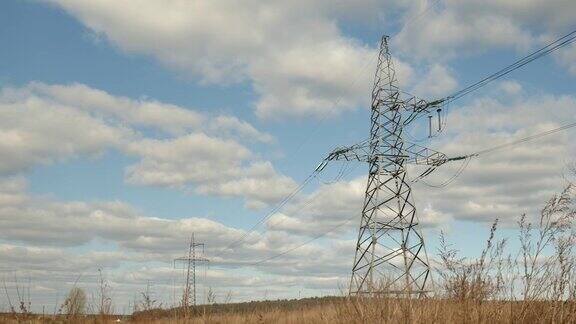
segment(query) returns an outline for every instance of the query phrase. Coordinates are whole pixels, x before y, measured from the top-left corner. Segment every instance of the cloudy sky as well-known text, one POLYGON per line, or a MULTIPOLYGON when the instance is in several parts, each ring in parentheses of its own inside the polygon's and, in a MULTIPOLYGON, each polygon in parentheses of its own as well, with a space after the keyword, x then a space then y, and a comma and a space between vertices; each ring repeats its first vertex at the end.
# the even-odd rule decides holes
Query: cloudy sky
MULTIPOLYGON (((333 164, 280 210, 273 207, 301 183, 332 148, 368 138, 370 90, 380 35, 391 35, 391 47, 401 88, 423 98, 436 99, 450 94, 576 28, 576 2, 569 0, 545 0, 299 1, 137 1, 72 0, 26 1, 8 0, 0 4, 0 230, 0 276, 15 299, 15 285, 29 288, 33 307, 52 310, 75 283, 92 293, 99 268, 109 281, 117 310, 122 312, 149 283, 157 299, 173 305, 183 278, 181 270, 174 270, 172 259, 185 254, 190 233, 205 244, 210 266, 200 270, 199 299, 210 287, 221 301, 229 291, 233 301, 335 294, 348 283, 367 169, 365 164, 333 164), (325 236, 268 262, 259 261, 299 246, 330 230, 325 236), (276 211, 254 231, 249 230, 272 210, 276 211)), ((491 221, 498 217, 505 227, 512 227, 520 213, 534 213, 551 194, 562 188, 564 175, 575 154, 574 132, 566 132, 472 160, 459 178, 445 188, 432 188, 454 175, 461 164, 448 165, 413 187, 431 258, 435 252, 438 233, 443 229, 465 254, 475 255, 484 241, 491 221)), ((576 44, 565 48, 451 104, 444 133, 431 141, 422 137, 424 126, 416 124, 408 130, 410 139, 451 155, 465 154, 575 121, 576 44)), ((5 294, 0 295, 0 311, 9 307, 5 294)))

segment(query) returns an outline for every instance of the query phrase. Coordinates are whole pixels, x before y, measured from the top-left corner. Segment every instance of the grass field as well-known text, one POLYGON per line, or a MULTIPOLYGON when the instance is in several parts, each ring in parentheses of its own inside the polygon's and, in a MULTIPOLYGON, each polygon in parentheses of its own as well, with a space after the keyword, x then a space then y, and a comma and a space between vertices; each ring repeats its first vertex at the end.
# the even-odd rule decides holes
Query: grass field
POLYGON ((125 323, 576 323, 576 302, 534 302, 461 301, 442 299, 410 300, 393 298, 363 299, 335 298, 320 298, 315 300, 305 300, 272 302, 235 304, 224 307, 198 307, 195 311, 191 310, 187 316, 180 310, 154 310, 135 314, 131 316, 78 316, 74 317, 58 316, 43 317, 31 315, 26 316, 7 314, 0 317, 3 323, 115 323, 119 320, 125 323))

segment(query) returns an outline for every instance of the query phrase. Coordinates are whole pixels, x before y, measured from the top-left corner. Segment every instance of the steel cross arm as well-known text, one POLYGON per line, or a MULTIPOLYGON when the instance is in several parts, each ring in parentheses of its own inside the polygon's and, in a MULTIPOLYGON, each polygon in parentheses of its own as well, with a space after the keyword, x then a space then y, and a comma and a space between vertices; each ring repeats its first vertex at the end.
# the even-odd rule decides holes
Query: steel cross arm
MULTIPOLYGON (((436 167, 437 167, 447 162, 464 158, 465 157, 448 158, 445 154, 420 145, 408 142, 405 142, 405 146, 401 150, 401 154, 379 154, 376 156, 371 156, 370 151, 370 143, 367 141, 348 147, 338 148, 333 151, 325 158, 324 162, 330 161, 350 161, 369 162, 375 159, 390 159, 399 158, 404 159, 406 163, 436 167)), ((316 169, 319 171, 324 168, 325 164, 323 163, 316 169)))
POLYGON ((409 158, 405 162, 418 165, 425 165, 437 167, 447 162, 448 158, 445 154, 431 149, 414 143, 405 142, 405 147, 402 149, 409 158))
POLYGON ((177 261, 200 261, 209 262, 209 259, 202 257, 188 258, 190 257, 181 257, 174 259, 175 263, 177 261))
POLYGON ((428 102, 422 99, 415 97, 411 97, 411 98, 404 100, 405 109, 410 113, 404 121, 403 123, 404 127, 419 117, 421 114, 428 113, 434 108, 442 106, 449 98, 445 98, 428 102))
POLYGON ((348 147, 339 147, 334 150, 326 157, 326 161, 342 160, 349 161, 353 161, 368 162, 370 154, 370 146, 368 140, 348 147))

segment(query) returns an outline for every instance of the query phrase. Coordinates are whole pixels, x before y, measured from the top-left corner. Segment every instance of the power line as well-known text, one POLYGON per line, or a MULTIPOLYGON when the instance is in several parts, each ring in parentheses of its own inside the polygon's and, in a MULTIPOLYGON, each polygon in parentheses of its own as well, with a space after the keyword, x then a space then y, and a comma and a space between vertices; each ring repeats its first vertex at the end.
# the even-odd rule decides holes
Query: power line
MULTIPOLYGON (((225 247, 215 254, 215 257, 221 256, 225 251, 238 244, 244 241, 258 226, 262 224, 280 210, 299 193, 314 179, 318 176, 323 169, 320 164, 303 182, 288 195, 282 199, 279 203, 268 212, 256 223, 250 228, 239 238, 233 241, 225 247)), ((343 170, 338 174, 335 180, 339 181, 341 179, 345 176, 349 175, 354 169, 354 167, 346 172, 343 170)), ((297 210, 299 211, 301 210, 312 202, 312 200, 311 199, 297 210)), ((361 143, 368 142, 366 140, 361 143)))
MULTIPOLYGON (((298 213, 308 206, 314 201, 314 197, 310 198, 312 199, 309 199, 296 210, 295 213, 298 213)), ((343 224, 339 224, 339 225, 319 236, 309 241, 311 242, 333 231, 339 227, 345 225, 343 224)), ((286 251, 281 254, 283 255, 292 251, 296 249, 297 248, 293 248, 286 252, 286 251)), ((278 225, 282 223, 284 221, 282 220, 281 220, 273 225, 278 225)), ((229 248, 232 244, 226 248, 219 254, 217 254, 217 256, 222 254, 223 251, 229 248)), ((235 243, 239 243, 243 240, 236 240, 235 243)), ((340 179, 345 175, 343 174, 338 176, 340 179)), ((350 174, 350 172, 356 167, 354 167, 346 174, 350 174)), ((309 243, 310 242, 307 243, 297 247, 298 248, 303 246, 309 243)), ((314 174, 319 174, 319 171, 314 174)), ((273 213, 272 214, 266 218, 269 218, 273 213)), ((257 226, 253 226, 253 230, 255 227, 257 226)), ((352 219, 352 218, 347 221, 347 222, 352 219)), ((245 238, 246 234, 246 232, 244 236, 245 238)), ((278 256, 273 257, 274 258, 278 256)), ((277 210, 280 208, 276 209, 277 210)))
MULTIPOLYGON (((443 99, 444 121, 442 129, 443 130, 447 120, 449 104, 472 92, 477 90, 494 81, 522 67, 563 47, 576 42, 576 30, 575 30, 549 43, 545 46, 525 56, 511 64, 468 86, 443 99)), ((415 139, 407 130, 406 135, 417 142, 425 140, 427 138, 419 139, 421 140, 415 139)), ((407 92, 401 91, 408 95, 415 97, 415 96, 407 92)))
MULTIPOLYGON (((491 82, 500 78, 525 65, 533 61, 549 54, 576 41, 576 29, 550 43, 536 51, 520 59, 506 67, 488 76, 481 80, 462 89, 447 97, 446 105, 482 87, 491 82)), ((462 174, 469 164, 471 157, 475 157, 508 147, 523 143, 529 141, 558 132, 576 126, 576 123, 573 123, 527 137, 508 143, 503 144, 476 152, 467 156, 466 160, 461 166, 455 174, 445 181, 437 185, 430 184, 424 180, 420 181, 427 186, 435 188, 441 188, 446 187, 462 174)))
POLYGON ((438 4, 440 0, 434 0, 426 2, 427 5, 425 9, 416 14, 412 19, 407 19, 406 21, 400 29, 401 30, 403 30, 408 26, 414 23, 426 15, 438 4))
POLYGON ((511 147, 557 133, 571 128, 576 127, 576 122, 574 122, 552 129, 525 137, 521 138, 517 140, 498 145, 491 147, 466 155, 466 160, 460 167, 454 175, 440 184, 436 185, 435 184, 431 184, 423 180, 420 180, 423 184, 429 187, 438 188, 443 188, 449 185, 461 175, 467 167, 472 157, 478 157, 484 155, 506 148, 511 147))
POLYGON ((429 187, 436 188, 442 188, 446 187, 456 180, 464 171, 468 166, 471 159, 471 156, 467 156, 466 158, 460 166, 458 170, 449 178, 443 182, 439 184, 431 184, 429 183, 425 180, 421 179, 420 182, 429 187))
POLYGON ((319 239, 341 227, 348 223, 357 216, 355 214, 354 216, 341 223, 340 223, 326 231, 306 241, 301 244, 277 254, 259 261, 248 264, 250 266, 254 266, 259 265, 287 254, 293 251, 303 247, 319 239))
POLYGON ((274 207, 267 213, 256 223, 241 236, 240 238, 233 241, 221 250, 220 252, 216 253, 215 257, 222 255, 225 251, 236 245, 240 243, 260 225, 276 213, 300 192, 301 192, 308 183, 318 175, 319 171, 316 170, 311 174, 297 187, 285 197, 274 207))
MULTIPOLYGON (((268 261, 289 253, 310 243, 343 226, 355 217, 355 215, 344 222, 313 238, 296 247, 290 249, 282 252, 279 254, 257 262, 249 264, 247 265, 257 265, 268 261)), ((294 212, 298 213, 308 206, 314 201, 314 198, 309 199, 301 206, 294 212)), ((246 237, 248 233, 245 233, 242 238, 235 241, 227 247, 222 250, 223 251, 215 256, 220 256, 223 252, 234 244, 242 242, 242 239, 246 237)), ((267 214, 262 220, 252 227, 252 231, 260 224, 265 220, 272 216, 275 212, 275 211, 267 214)), ((339 180, 343 177, 350 174, 356 167, 352 167, 348 172, 343 172, 337 176, 339 180)), ((320 173, 315 171, 311 176, 307 178, 306 184, 314 178, 320 173)), ((278 225, 282 223, 282 219, 281 221, 273 225, 278 225)), ((273 209, 278 211, 282 206, 273 209)))
MULTIPOLYGON (((323 124, 328 118, 330 115, 329 113, 325 113, 321 118, 314 126, 312 130, 301 142, 293 152, 292 156, 296 156, 297 154, 319 130, 323 124)), ((377 52, 375 56, 374 54, 366 63, 363 67, 360 72, 352 82, 347 87, 351 87, 355 85, 361 78, 367 70, 367 69, 372 63, 373 60, 378 57, 377 52)), ((337 107, 342 100, 344 96, 340 94, 332 103, 332 107, 337 107)), ((291 161, 289 159, 284 162, 291 161)))
POLYGON ((540 138, 556 133, 569 129, 576 126, 576 122, 568 124, 562 126, 529 136, 510 142, 499 145, 481 150, 471 154, 468 156, 475 157, 487 154, 501 149, 520 144, 540 138))
POLYGON ((489 83, 504 76, 521 67, 533 61, 549 54, 563 47, 572 43, 576 40, 576 30, 575 30, 561 37, 532 53, 522 58, 500 70, 488 76, 483 79, 468 86, 447 97, 450 101, 454 101, 474 91, 475 91, 489 83))

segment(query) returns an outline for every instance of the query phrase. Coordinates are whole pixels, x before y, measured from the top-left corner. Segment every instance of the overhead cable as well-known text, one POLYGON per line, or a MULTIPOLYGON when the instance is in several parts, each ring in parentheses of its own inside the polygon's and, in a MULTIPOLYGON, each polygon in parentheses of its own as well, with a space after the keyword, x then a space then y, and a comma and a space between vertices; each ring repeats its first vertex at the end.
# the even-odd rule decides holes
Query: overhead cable
POLYGON ((431 184, 419 178, 414 179, 413 182, 417 182, 418 181, 429 187, 438 188, 444 188, 450 184, 464 172, 470 162, 471 158, 476 157, 482 156, 505 148, 511 147, 541 138, 547 136, 566 130, 571 128, 576 127, 576 122, 574 122, 552 129, 525 137, 521 138, 517 140, 505 143, 488 148, 469 154, 465 156, 466 159, 454 175, 453 175, 448 179, 440 184, 431 184))
POLYGON ((356 214, 354 216, 341 223, 338 224, 327 231, 323 232, 312 238, 306 241, 301 244, 286 250, 270 257, 268 257, 259 261, 248 264, 248 265, 253 266, 259 265, 265 263, 269 261, 285 255, 293 251, 303 247, 317 240, 334 231, 348 223, 353 219, 356 218, 356 214))
POLYGON ((576 30, 575 30, 557 39, 543 47, 522 58, 500 70, 488 76, 483 79, 468 86, 458 91, 447 97, 449 101, 454 101, 474 91, 475 91, 489 83, 500 78, 521 67, 531 62, 549 54, 576 41, 576 30))

